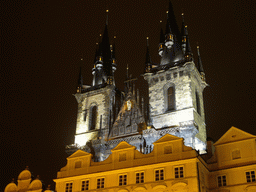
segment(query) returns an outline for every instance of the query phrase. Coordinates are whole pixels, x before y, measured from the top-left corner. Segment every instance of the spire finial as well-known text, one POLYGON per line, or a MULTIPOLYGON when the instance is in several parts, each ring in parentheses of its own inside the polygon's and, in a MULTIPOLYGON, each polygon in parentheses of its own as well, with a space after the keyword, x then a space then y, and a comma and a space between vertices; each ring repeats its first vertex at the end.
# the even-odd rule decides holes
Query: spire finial
POLYGON ((129 77, 129 67, 127 62, 127 80, 129 77))
POLYGON ((149 45, 149 37, 145 38, 147 39, 147 48, 149 45))
POLYGON ((109 10, 107 8, 106 12, 107 14, 106 21, 106 25, 108 25, 108 14, 109 10))

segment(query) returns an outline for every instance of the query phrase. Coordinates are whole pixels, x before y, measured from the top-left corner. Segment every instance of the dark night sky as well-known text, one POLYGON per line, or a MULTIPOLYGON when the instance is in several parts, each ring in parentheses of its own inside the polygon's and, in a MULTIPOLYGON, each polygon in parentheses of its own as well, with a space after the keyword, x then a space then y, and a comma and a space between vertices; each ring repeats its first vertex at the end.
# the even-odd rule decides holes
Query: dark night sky
MULTIPOLYGON (((84 84, 91 84, 92 79, 91 70, 93 63, 95 51, 95 44, 104 28, 106 17, 106 6, 109 10, 109 31, 111 38, 116 34, 116 55, 118 67, 115 77, 117 81, 117 87, 123 90, 123 82, 125 78, 126 65, 129 63, 131 74, 138 77, 143 73, 145 60, 146 44, 146 37, 149 36, 150 52, 153 62, 159 63, 158 50, 160 26, 159 21, 163 19, 163 27, 165 28, 167 0, 123 0, 99 1, 93 0, 15 1, 5 0, 1 2, 2 7, 1 44, 1 121, 1 183, 0 190, 3 191, 5 187, 13 178, 17 179, 19 173, 28 165, 35 176, 39 175, 46 185, 52 184, 58 170, 66 164, 65 145, 73 143, 76 123, 77 104, 73 95, 76 91, 77 80, 80 66, 82 66, 84 80, 84 84)), ((207 83, 211 85, 204 90, 204 102, 208 135, 217 141, 232 125, 252 134, 256 135, 255 120, 256 105, 254 96, 255 88, 255 23, 254 1, 232 0, 203 0, 172 0, 179 27, 181 23, 181 13, 185 12, 185 21, 188 26, 191 46, 195 56, 197 41, 199 42, 207 83)))

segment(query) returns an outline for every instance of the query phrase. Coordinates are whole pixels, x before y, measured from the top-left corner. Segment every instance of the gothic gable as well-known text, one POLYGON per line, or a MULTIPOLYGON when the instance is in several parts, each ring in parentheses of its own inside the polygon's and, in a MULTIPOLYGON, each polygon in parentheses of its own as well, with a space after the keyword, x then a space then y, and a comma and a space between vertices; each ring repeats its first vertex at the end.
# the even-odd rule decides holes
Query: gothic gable
POLYGON ((145 120, 138 105, 137 105, 136 101, 134 97, 131 93, 129 93, 122 106, 121 110, 120 110, 116 119, 110 132, 109 138, 113 138, 126 136, 136 134, 140 132, 141 130, 139 129, 143 129, 145 122, 145 120))
POLYGON ((79 157, 86 156, 90 155, 91 157, 91 154, 81 150, 77 150, 76 152, 71 155, 72 156, 67 157, 67 159, 70 159, 79 157))

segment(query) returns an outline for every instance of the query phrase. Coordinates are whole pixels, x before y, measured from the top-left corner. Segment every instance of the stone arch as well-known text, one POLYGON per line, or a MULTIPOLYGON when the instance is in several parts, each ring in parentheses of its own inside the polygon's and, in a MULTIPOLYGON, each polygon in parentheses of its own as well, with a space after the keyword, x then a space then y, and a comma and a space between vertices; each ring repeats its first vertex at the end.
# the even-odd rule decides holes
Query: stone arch
POLYGON ((5 188, 4 192, 17 192, 18 191, 17 186, 15 183, 9 183, 5 188))
POLYGON ((154 187, 153 186, 153 191, 160 192, 164 192, 165 191, 167 187, 164 185, 158 185, 154 187))
POLYGON ((164 101, 164 109, 165 111, 163 112, 168 111, 175 110, 176 108, 176 95, 175 84, 171 82, 166 83, 163 87, 164 101), (172 102, 172 104, 170 105, 170 102, 172 102), (172 95, 169 94, 172 92, 172 95), (170 106, 172 105, 174 106, 170 106))
POLYGON ((251 186, 247 186, 244 191, 247 192, 256 192, 256 185, 249 185, 251 186))
POLYGON ((179 192, 177 191, 182 192, 188 192, 189 190, 188 191, 188 187, 187 183, 181 182, 177 182, 179 183, 176 183, 172 186, 170 191, 173 192, 179 192))
POLYGON ((133 190, 135 192, 139 192, 146 191, 148 190, 144 187, 138 187, 133 190))
POLYGON ((37 190, 42 189, 42 182, 38 179, 34 179, 36 180, 33 180, 29 186, 29 190, 37 190))

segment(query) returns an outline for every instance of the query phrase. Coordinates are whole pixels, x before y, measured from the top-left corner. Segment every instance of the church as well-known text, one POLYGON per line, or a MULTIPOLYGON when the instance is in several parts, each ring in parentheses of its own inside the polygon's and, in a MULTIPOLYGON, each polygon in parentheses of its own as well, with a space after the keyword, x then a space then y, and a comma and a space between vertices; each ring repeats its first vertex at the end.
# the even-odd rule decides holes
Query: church
MULTIPOLYGON (((177 24, 171 2, 169 2, 169 10, 167 11, 166 26, 165 30, 161 29, 158 50, 160 58, 160 63, 153 63, 150 57, 148 39, 146 49, 144 78, 148 85, 148 95, 145 99, 136 87, 136 77, 132 77, 129 73, 129 65, 126 72, 125 90, 119 90, 115 85, 115 75, 118 71, 118 63, 115 56, 116 49, 115 43, 110 44, 107 19, 101 41, 97 46, 92 67, 92 85, 84 85, 81 69, 78 80, 77 93, 74 95, 78 103, 77 122, 74 143, 67 146, 66 151, 69 155, 66 166, 61 168, 54 180, 57 192, 104 191, 120 192, 137 191, 178 191, 209 192, 221 191, 226 192, 256 191, 256 181, 255 177, 256 165, 256 136, 252 135, 237 128, 232 127, 215 143, 207 138, 203 98, 203 90, 208 87, 198 45, 196 57, 192 52, 189 40, 188 28, 183 18, 180 30, 177 24)), ((32 191, 30 192, 42 191, 42 184, 38 178, 32 181, 30 172, 26 169, 18 176, 18 185, 11 183, 5 187, 5 192, 32 191)), ((48 188, 45 192, 51 191, 48 188)))

